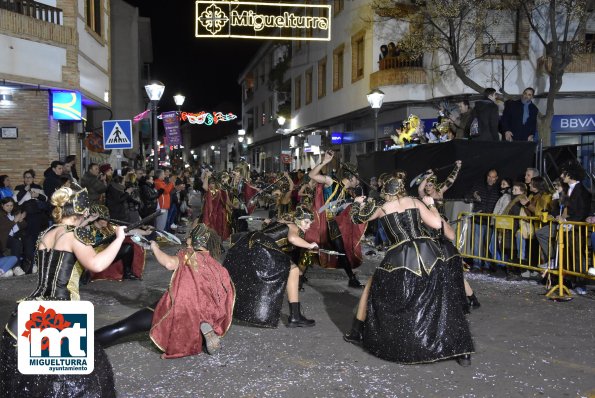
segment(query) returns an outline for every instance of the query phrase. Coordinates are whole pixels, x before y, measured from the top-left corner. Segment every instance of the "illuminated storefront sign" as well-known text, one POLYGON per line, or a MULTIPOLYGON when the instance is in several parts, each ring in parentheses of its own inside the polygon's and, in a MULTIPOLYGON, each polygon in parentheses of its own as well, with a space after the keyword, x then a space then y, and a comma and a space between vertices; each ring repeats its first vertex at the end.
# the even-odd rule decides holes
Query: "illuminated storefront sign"
POLYGON ((323 5, 291 4, 233 1, 196 1, 195 37, 266 39, 315 41, 329 41, 331 37, 331 5, 323 5))
POLYGON ((217 112, 209 113, 204 111, 196 114, 194 113, 181 112, 180 116, 181 120, 186 121, 192 124, 204 124, 208 126, 221 122, 225 122, 237 119, 237 115, 230 113, 224 114, 221 112, 217 112))
POLYGON ((82 98, 80 92, 60 91, 52 91, 52 117, 56 120, 71 120, 78 121, 82 120, 82 98))

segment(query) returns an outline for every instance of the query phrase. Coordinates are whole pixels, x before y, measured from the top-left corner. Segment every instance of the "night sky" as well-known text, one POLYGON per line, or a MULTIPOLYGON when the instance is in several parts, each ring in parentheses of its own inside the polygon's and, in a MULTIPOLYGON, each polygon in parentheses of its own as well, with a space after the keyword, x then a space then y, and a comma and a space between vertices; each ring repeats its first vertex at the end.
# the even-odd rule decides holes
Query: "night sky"
POLYGON ((151 18, 154 62, 152 68, 152 78, 163 82, 167 87, 160 103, 162 109, 177 109, 172 97, 179 92, 187 97, 182 109, 189 112, 208 111, 215 111, 240 113, 241 107, 241 90, 237 83, 238 77, 263 42, 258 40, 220 39, 194 38, 195 3, 191 0, 172 0, 166 1, 148 0, 125 0, 130 4, 139 7, 140 15, 151 18), (233 109, 225 109, 233 105, 233 109))

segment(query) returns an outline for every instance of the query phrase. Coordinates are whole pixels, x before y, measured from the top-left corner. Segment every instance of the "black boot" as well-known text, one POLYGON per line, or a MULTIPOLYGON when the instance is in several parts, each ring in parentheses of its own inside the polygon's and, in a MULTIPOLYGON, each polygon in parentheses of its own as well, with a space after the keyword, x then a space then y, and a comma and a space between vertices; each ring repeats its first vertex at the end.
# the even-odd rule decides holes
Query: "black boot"
POLYGON ((296 302, 297 303, 289 303, 290 309, 290 315, 289 315, 287 327, 293 328, 298 327, 311 327, 315 325, 315 321, 306 318, 301 314, 300 303, 296 302))
POLYGON ((352 274, 349 279, 348 285, 349 287, 358 288, 363 288, 364 286, 357 278, 355 274, 352 274))
POLYGON ((456 360, 459 365, 463 367, 467 367, 471 365, 471 358, 470 354, 464 354, 454 358, 456 359, 456 360))
POLYGON ((479 308, 481 305, 476 296, 475 295, 475 294, 470 295, 472 296, 467 296, 467 298, 471 307, 474 308, 479 308))
POLYGON ((308 278, 304 275, 300 275, 299 278, 299 291, 303 291, 305 290, 303 286, 308 280, 308 278))
POLYGON ((347 342, 357 345, 361 345, 363 341, 363 337, 362 333, 364 324, 364 322, 356 318, 354 318, 351 330, 347 333, 343 335, 343 339, 347 342))

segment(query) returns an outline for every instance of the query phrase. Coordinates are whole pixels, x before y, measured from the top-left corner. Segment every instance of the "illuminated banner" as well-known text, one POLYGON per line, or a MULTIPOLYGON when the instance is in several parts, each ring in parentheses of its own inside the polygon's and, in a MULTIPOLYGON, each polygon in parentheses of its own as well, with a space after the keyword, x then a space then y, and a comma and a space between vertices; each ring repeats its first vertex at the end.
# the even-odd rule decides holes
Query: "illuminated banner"
POLYGON ((180 129, 178 114, 175 110, 170 112, 162 113, 162 117, 164 128, 166 133, 167 143, 174 146, 182 145, 182 137, 180 129))
POLYGON ((82 120, 82 98, 79 92, 56 91, 52 91, 52 117, 56 120, 74 120, 78 121, 82 120))
POLYGON ((186 121, 186 120, 192 124, 204 124, 208 126, 222 122, 230 121, 237 119, 236 115, 232 113, 224 114, 221 112, 208 113, 203 111, 197 114, 193 113, 181 112, 180 116, 182 121, 186 121))
POLYGON ((233 1, 196 1, 195 37, 225 38, 269 39, 286 40, 322 41, 329 41, 331 37, 331 5, 316 5, 233 1))

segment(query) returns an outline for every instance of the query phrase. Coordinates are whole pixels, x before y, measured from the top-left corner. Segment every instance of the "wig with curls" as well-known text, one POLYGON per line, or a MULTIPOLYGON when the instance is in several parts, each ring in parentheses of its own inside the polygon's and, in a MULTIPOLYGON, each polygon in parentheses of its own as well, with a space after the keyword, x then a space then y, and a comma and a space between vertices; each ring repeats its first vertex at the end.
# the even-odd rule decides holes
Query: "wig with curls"
POLYGON ((54 207, 52 214, 55 222, 60 222, 65 217, 76 215, 83 215, 89 210, 89 200, 87 190, 85 189, 79 191, 75 191, 67 187, 62 187, 54 192, 51 198, 51 203, 54 207))

